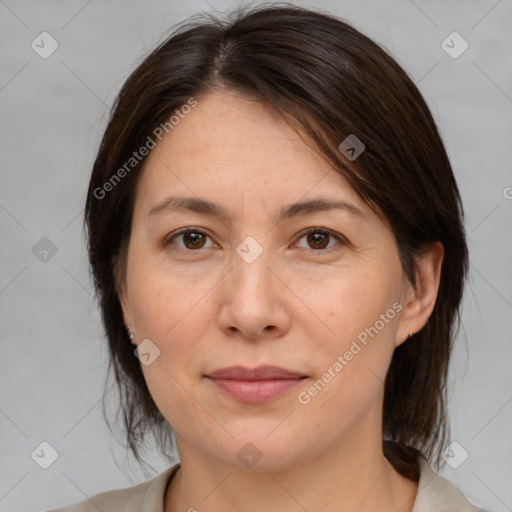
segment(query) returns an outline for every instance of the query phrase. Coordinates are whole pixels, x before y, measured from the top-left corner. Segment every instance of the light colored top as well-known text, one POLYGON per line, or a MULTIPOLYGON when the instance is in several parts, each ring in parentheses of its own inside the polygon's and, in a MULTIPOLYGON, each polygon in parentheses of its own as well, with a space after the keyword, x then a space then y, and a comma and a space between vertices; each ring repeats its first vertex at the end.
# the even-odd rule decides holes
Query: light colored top
MULTIPOLYGON (((133 487, 103 492, 74 505, 49 511, 47 512, 96 512, 100 510, 106 512, 164 512, 164 499, 167 485, 180 467, 180 463, 178 463, 149 480, 133 487)), ((457 487, 444 478, 436 474, 424 458, 420 457, 419 461, 420 469, 420 476, 418 484, 418 490, 412 512, 486 512, 471 504, 457 487)))

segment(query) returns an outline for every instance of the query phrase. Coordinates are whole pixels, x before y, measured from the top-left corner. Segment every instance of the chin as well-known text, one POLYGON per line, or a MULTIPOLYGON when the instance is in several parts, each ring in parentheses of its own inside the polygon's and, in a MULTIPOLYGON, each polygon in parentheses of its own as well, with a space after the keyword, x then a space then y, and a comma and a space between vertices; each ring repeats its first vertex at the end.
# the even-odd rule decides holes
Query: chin
POLYGON ((301 453, 297 451, 302 444, 296 442, 296 436, 284 430, 278 435, 277 430, 273 432, 267 428, 263 429, 254 428, 247 431, 247 434, 239 434, 228 429, 234 437, 215 447, 210 446, 210 451, 214 457, 234 466, 238 469, 245 469, 255 472, 270 472, 283 470, 293 466, 297 460, 301 458, 301 453))

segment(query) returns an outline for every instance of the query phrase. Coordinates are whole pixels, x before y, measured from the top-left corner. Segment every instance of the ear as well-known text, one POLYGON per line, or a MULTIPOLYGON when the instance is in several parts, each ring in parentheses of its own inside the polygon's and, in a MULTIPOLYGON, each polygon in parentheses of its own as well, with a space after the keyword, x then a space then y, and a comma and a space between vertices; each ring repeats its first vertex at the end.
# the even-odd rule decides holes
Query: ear
POLYGON ((435 241, 430 243, 425 246, 424 251, 416 260, 417 264, 416 283, 415 287, 407 280, 404 290, 403 302, 402 303, 403 307, 398 324, 396 336, 395 345, 398 346, 408 339, 411 333, 415 333, 421 330, 427 322, 434 308, 440 283, 442 262, 444 255, 444 248, 440 241, 435 241))
POLYGON ((123 316, 123 320, 125 325, 130 325, 133 327, 132 319, 129 306, 127 299, 126 291, 124 286, 122 286, 120 291, 118 293, 119 300, 121 305, 123 316))
POLYGON ((129 325, 133 327, 132 316, 131 316, 129 304, 127 296, 126 275, 125 260, 126 262, 126 254, 121 250, 121 254, 116 257, 114 264, 114 275, 116 292, 122 309, 123 319, 125 325, 129 325))

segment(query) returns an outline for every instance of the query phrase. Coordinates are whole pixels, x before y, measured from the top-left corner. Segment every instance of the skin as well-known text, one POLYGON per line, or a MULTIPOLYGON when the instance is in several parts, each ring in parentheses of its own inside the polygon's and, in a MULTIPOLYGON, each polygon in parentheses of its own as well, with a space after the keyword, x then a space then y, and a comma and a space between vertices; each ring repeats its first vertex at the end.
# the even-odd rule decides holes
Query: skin
POLYGON ((439 284, 443 248, 439 241, 427 247, 419 263, 417 289, 413 289, 401 269, 395 238, 388 224, 371 211, 349 185, 271 109, 225 89, 197 99, 198 103, 151 152, 137 189, 130 242, 120 296, 125 322, 132 327, 135 345, 148 337, 161 351, 152 364, 142 367, 149 390, 159 409, 175 430, 181 468, 169 484, 165 498, 165 511, 338 511, 411 511, 418 484, 401 476, 383 457, 381 429, 384 379, 395 348, 424 326, 433 310, 439 284), (265 403, 246 404, 225 396, 204 376, 210 371, 237 364, 252 368, 265 364, 283 367, 308 376, 289 392, 265 403), (308 404, 300 404, 297 394, 310 388, 350 347, 353 340, 397 302, 403 307, 308 404), (166 211, 149 217, 149 210, 170 195, 200 197, 220 204, 231 220, 191 211, 166 211), (357 216, 345 210, 319 211, 275 222, 272 217, 284 205, 319 197, 346 201, 363 213, 357 216), (236 247, 249 235, 263 248, 258 258, 250 264, 237 254, 236 247), (260 451, 261 459, 250 469, 236 455, 249 441, 260 451), (322 228, 334 233, 316 245, 303 234, 307 228, 322 228), (187 226, 207 236, 198 240, 172 234, 187 226))

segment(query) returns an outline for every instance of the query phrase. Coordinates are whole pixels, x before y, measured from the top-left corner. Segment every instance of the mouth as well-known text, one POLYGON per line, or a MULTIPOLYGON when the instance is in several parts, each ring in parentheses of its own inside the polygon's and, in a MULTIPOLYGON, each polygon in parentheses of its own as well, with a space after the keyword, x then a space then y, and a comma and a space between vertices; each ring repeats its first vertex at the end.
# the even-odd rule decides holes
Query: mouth
POLYGON ((264 366, 253 369, 250 369, 238 366, 224 368, 213 372, 205 376, 217 389, 230 398, 246 403, 257 403, 272 400, 288 392, 302 382, 307 376, 297 372, 273 366, 264 366))

